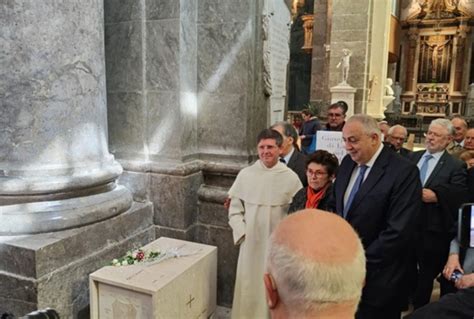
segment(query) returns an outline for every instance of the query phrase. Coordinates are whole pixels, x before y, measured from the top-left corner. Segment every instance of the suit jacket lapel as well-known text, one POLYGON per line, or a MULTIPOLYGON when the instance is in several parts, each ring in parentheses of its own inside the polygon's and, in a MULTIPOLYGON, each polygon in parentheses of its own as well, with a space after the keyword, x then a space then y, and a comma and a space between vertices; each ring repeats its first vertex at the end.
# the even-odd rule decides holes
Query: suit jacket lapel
POLYGON ((384 148, 375 162, 369 173, 367 177, 361 186, 355 197, 349 210, 347 214, 347 220, 350 216, 354 210, 363 200, 366 195, 373 189, 380 179, 384 174, 384 168, 388 163, 387 155, 388 156, 387 151, 392 151, 384 148))
POLYGON ((413 158, 413 162, 417 165, 422 156, 425 152, 426 151, 419 151, 415 153, 414 152, 413 158))
POLYGON ((293 153, 290 158, 287 164, 287 166, 291 166, 296 159, 297 154, 296 153, 297 151, 298 150, 294 149, 293 153))
POLYGON ((445 151, 444 152, 434 168, 427 180, 424 186, 425 188, 429 188, 428 187, 433 180, 438 174, 442 168, 446 160, 447 155, 448 157, 448 153, 449 152, 445 151))

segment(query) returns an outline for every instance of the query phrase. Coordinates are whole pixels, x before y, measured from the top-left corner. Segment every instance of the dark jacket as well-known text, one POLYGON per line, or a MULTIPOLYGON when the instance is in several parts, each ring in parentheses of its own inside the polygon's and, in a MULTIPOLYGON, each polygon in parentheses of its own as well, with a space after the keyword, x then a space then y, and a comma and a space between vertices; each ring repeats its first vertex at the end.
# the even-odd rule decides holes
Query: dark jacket
POLYGON ((342 131, 344 126, 346 122, 344 121, 343 123, 335 128, 330 127, 328 122, 325 125, 325 129, 323 130, 328 131, 342 131))
POLYGON ((468 174, 468 186, 469 202, 474 203, 474 167, 471 168, 467 170, 468 174))
POLYGON ((287 166, 297 174, 304 187, 308 186, 306 172, 306 167, 307 157, 303 154, 298 151, 299 150, 294 149, 294 151, 287 164, 287 166))
MULTIPOLYGON (((412 243, 417 219, 421 204, 421 186, 417 166, 386 147, 384 147, 357 193, 345 218, 354 227, 361 239, 366 252, 367 266, 366 284, 363 290, 361 302, 379 308, 387 308, 401 305, 406 296, 405 285, 406 272, 410 261, 409 256, 406 252, 412 243)), ((344 196, 353 172, 357 165, 348 154, 342 161, 338 171, 334 185, 334 194, 337 214, 343 217, 344 196)))
MULTIPOLYGON (((426 231, 444 233, 455 233, 455 223, 457 220, 458 210, 461 204, 467 201, 468 196, 467 191, 467 179, 466 164, 455 158, 446 151, 445 151, 439 160, 423 187, 430 189, 437 194, 438 203, 423 203, 422 206, 420 220, 420 231, 426 231)), ((423 150, 412 153, 411 159, 414 163, 418 163, 425 151, 423 150)))
POLYGON ((301 143, 302 147, 308 147, 311 143, 313 136, 317 133, 315 132, 321 129, 321 125, 318 119, 314 118, 311 118, 310 120, 303 123, 302 128, 299 135, 303 135, 306 136, 302 139, 301 143))
MULTIPOLYGON (((307 198, 307 186, 298 191, 295 195, 291 204, 288 212, 289 214, 299 210, 305 209, 307 198)), ((326 191, 326 192, 316 208, 319 209, 332 212, 333 207, 332 203, 333 189, 333 185, 331 184, 326 191)))

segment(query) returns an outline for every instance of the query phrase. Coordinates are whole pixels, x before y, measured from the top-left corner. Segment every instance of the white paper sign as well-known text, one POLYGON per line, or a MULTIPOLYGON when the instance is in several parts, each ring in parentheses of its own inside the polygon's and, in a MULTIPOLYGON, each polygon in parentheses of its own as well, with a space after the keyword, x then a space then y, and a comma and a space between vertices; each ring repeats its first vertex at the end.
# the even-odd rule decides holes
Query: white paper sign
POLYGON ((316 150, 325 150, 336 155, 340 164, 345 154, 346 156, 346 151, 344 147, 344 143, 342 137, 342 132, 330 131, 317 131, 316 142, 316 150))

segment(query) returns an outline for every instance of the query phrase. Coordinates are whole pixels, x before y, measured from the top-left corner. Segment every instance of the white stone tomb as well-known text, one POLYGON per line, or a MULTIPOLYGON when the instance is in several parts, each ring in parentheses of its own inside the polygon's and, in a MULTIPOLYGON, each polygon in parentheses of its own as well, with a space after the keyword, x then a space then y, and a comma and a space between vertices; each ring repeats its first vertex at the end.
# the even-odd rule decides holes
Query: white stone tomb
POLYGON ((114 318, 140 319, 151 318, 161 319, 176 318, 208 318, 214 313, 216 306, 217 256, 217 247, 163 237, 162 237, 157 240, 143 247, 144 251, 157 250, 164 252, 177 249, 181 257, 168 259, 158 263, 144 263, 128 266, 107 266, 95 272, 90 275, 90 294, 91 318, 109 319, 114 318))

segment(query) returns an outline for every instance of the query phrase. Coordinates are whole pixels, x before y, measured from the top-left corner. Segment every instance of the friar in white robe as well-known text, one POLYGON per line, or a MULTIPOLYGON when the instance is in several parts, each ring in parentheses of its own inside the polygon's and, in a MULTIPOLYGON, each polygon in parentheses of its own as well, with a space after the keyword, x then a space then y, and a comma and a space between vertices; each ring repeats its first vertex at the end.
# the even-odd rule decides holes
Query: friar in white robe
MULTIPOLYGON (((238 175, 233 185, 229 191, 230 200, 229 215, 229 224, 233 231, 234 244, 240 245, 232 311, 232 319, 255 318, 270 318, 265 295, 263 277, 265 270, 265 263, 268 240, 271 233, 281 219, 287 215, 289 205, 297 191, 303 187, 297 175, 285 165, 277 161, 270 169, 264 164, 265 160, 258 160, 257 162, 241 171, 238 175)), ((259 157, 262 158, 259 150, 259 157)))

